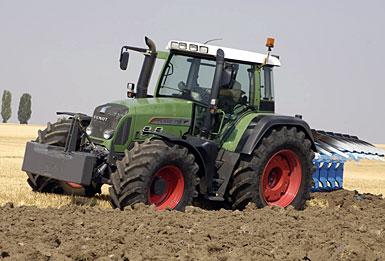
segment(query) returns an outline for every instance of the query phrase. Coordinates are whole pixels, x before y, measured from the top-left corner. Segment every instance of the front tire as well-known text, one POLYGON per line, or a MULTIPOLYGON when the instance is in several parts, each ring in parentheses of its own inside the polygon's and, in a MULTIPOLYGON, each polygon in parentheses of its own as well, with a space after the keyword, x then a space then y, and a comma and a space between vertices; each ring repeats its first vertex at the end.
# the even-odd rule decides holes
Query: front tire
POLYGON ((137 203, 143 203, 147 205, 154 204, 157 210, 169 208, 183 211, 187 205, 191 205, 193 198, 199 196, 196 187, 200 181, 197 175, 198 166, 195 162, 195 157, 184 147, 160 140, 146 140, 143 144, 135 143, 135 146, 130 150, 126 150, 124 158, 117 162, 117 171, 112 174, 111 178, 113 185, 109 190, 111 198, 111 204, 114 208, 118 208, 122 209, 127 206, 132 206, 137 203))
POLYGON ((231 198, 233 202, 232 207, 235 209, 243 209, 250 202, 255 203, 257 207, 261 208, 268 205, 277 205, 283 207, 291 205, 298 209, 303 209, 305 205, 306 200, 309 199, 311 176, 315 169, 313 162, 314 154, 311 148, 311 144, 310 140, 306 138, 303 132, 294 127, 289 128, 283 127, 278 129, 274 129, 268 132, 257 146, 251 156, 246 156, 241 159, 240 165, 233 175, 232 186, 229 192, 231 198))

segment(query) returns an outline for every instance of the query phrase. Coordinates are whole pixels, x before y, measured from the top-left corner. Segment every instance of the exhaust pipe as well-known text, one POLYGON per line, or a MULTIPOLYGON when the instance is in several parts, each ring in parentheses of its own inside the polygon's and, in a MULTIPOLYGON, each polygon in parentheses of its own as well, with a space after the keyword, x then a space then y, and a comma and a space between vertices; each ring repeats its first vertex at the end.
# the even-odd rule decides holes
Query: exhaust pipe
POLYGON ((145 42, 148 47, 149 48, 145 54, 145 57, 137 84, 137 98, 146 98, 147 96, 148 87, 154 67, 157 55, 156 51, 156 47, 153 41, 147 37, 145 37, 145 42))

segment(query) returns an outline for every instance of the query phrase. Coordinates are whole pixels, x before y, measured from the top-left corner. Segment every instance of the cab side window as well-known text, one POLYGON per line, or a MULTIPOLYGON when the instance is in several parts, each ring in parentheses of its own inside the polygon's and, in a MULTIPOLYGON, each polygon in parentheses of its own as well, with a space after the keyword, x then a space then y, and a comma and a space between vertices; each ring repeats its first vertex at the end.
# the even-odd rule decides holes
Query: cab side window
POLYGON ((260 72, 261 78, 261 100, 273 101, 274 99, 274 90, 273 85, 274 87, 273 78, 273 74, 272 67, 268 66, 266 66, 261 69, 261 74, 260 72))
POLYGON ((261 90, 260 95, 260 103, 259 110, 262 111, 273 111, 275 110, 274 99, 274 86, 273 75, 273 71, 271 66, 263 66, 265 67, 261 68, 260 75, 261 84, 260 89, 261 90))
POLYGON ((227 114, 234 114, 234 108, 238 105, 250 105, 254 98, 254 72, 256 66, 252 65, 233 63, 227 63, 226 67, 231 65, 236 68, 236 76, 234 84, 229 88, 221 88, 220 93, 218 106, 227 114))

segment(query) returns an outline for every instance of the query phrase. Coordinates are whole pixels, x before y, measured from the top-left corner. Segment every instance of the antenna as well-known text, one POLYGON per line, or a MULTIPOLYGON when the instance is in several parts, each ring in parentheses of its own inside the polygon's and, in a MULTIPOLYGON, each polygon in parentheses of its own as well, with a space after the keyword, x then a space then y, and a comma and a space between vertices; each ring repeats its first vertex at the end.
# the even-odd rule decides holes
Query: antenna
POLYGON ((206 44, 213 41, 219 41, 224 39, 222 38, 214 38, 216 39, 211 39, 206 41, 206 42, 203 43, 206 44))

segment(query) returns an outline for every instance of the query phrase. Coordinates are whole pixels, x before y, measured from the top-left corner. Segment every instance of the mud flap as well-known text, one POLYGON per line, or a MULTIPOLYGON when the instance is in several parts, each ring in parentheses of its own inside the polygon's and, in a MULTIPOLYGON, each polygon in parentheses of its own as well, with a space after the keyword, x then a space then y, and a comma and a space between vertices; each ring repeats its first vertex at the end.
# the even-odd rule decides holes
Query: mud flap
POLYGON ((26 148, 22 169, 24 171, 59 180, 80 184, 88 187, 91 184, 92 176, 96 163, 97 157, 91 153, 79 152, 64 152, 64 148, 60 147, 41 144, 34 142, 28 142, 26 148))

